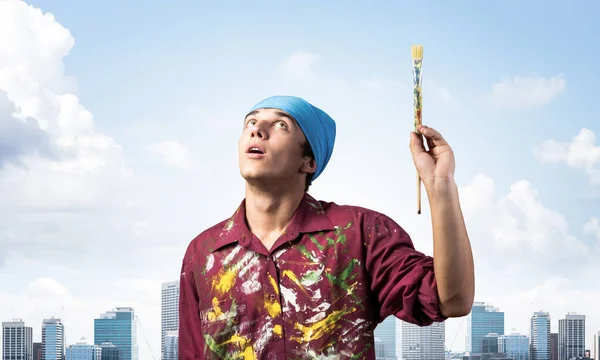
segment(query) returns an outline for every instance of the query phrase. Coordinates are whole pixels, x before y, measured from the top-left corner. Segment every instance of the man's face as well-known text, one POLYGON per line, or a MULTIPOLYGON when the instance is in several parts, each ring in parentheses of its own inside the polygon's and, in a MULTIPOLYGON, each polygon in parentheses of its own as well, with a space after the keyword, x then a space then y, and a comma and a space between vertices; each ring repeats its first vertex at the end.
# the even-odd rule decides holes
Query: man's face
POLYGON ((303 156, 301 146, 306 140, 302 131, 295 121, 287 113, 274 109, 259 109, 249 114, 245 119, 243 131, 238 143, 239 166, 242 177, 248 181, 264 180, 271 181, 277 180, 286 182, 299 180, 304 181, 307 172, 313 172, 316 168, 313 162, 303 156))

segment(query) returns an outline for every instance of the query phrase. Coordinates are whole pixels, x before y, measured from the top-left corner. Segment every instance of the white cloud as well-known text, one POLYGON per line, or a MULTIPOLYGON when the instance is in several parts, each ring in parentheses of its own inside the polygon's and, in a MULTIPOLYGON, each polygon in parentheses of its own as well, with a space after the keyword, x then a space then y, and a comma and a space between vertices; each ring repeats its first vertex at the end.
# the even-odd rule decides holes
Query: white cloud
POLYGON ((583 228, 585 234, 589 234, 595 236, 598 242, 599 247, 600 245, 600 218, 596 217, 591 217, 585 224, 583 228))
POLYGON ((147 148, 152 152, 160 156, 169 165, 185 170, 190 170, 193 166, 193 160, 189 148, 182 144, 176 141, 171 140, 162 142, 150 144, 147 148))
POLYGON ((546 78, 536 74, 526 77, 522 77, 518 76, 510 78, 504 78, 501 82, 493 84, 492 91, 487 97, 490 105, 497 108, 516 109, 539 107, 547 104, 563 92, 566 87, 566 80, 562 74, 557 75, 546 78))
POLYGON ((313 66, 322 58, 318 55, 304 51, 296 51, 282 63, 280 70, 283 77, 288 77, 293 80, 306 80, 314 76, 313 66))
POLYGON ((541 161, 547 163, 565 163, 569 166, 584 171, 588 174, 590 182, 594 184, 600 184, 600 146, 596 146, 596 136, 590 129, 583 128, 577 136, 575 136, 571 142, 561 142, 554 140, 548 140, 540 144, 534 148, 534 155, 541 161))
POLYGON ((427 96, 428 92, 432 94, 434 98, 442 104, 447 106, 456 105, 455 100, 448 89, 440 85, 436 82, 432 80, 424 80, 423 87, 424 96, 427 96))

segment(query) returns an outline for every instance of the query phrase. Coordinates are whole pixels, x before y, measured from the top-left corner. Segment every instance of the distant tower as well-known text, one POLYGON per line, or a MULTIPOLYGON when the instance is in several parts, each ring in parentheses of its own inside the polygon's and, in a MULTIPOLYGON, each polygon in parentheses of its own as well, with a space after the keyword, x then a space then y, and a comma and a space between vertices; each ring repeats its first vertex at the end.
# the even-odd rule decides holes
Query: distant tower
POLYGON ((569 360, 574 357, 585 357, 585 315, 582 315, 574 313, 568 313, 564 319, 559 319, 559 335, 558 344, 559 360, 569 360))
POLYGON ((33 360, 33 350, 32 327, 27 327, 22 319, 13 319, 11 322, 2 322, 2 359, 19 360, 33 360))
POLYGON ((535 312, 531 318, 530 329, 530 348, 531 360, 551 360, 551 318, 548 312, 538 311, 540 312, 535 312))
POLYGON ((161 298, 161 358, 166 360, 166 347, 165 340, 167 332, 178 332, 179 326, 179 296, 180 290, 179 281, 174 281, 170 282, 162 283, 161 298))
POLYGON ((137 335, 134 309, 130 307, 119 307, 114 310, 101 314, 100 317, 94 320, 94 344, 99 345, 108 342, 112 343, 119 351, 122 360, 137 360, 138 356, 137 335))
POLYGON ((65 331, 64 324, 59 319, 53 318, 43 320, 42 325, 42 360, 65 360, 65 331))

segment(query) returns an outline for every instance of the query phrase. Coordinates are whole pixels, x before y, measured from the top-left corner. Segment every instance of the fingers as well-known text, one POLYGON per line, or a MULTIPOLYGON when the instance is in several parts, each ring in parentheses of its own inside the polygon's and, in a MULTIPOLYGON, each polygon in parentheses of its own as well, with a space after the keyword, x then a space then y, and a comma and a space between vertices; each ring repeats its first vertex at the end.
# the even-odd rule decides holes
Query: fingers
POLYGON ((423 137, 419 134, 418 134, 414 131, 410 133, 410 144, 409 142, 410 149, 413 155, 413 156, 417 156, 419 153, 427 151, 426 150, 423 141, 423 137))
POLYGON ((428 147, 431 148, 437 146, 443 145, 447 145, 447 141, 443 137, 440 132, 430 127, 424 125, 420 125, 417 130, 426 138, 428 143, 428 147))

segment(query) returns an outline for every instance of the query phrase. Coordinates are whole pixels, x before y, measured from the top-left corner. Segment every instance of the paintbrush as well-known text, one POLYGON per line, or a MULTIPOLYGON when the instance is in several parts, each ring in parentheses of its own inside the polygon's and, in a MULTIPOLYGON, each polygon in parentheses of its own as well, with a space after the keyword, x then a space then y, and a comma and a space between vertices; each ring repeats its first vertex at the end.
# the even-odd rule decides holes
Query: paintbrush
MULTIPOLYGON (((422 69, 423 47, 422 45, 413 45, 411 47, 413 82, 413 97, 414 119, 414 130, 421 138, 422 134, 418 131, 418 127, 422 124, 422 69)), ((416 188, 417 192, 417 214, 421 214, 421 179, 417 170, 416 188)))

